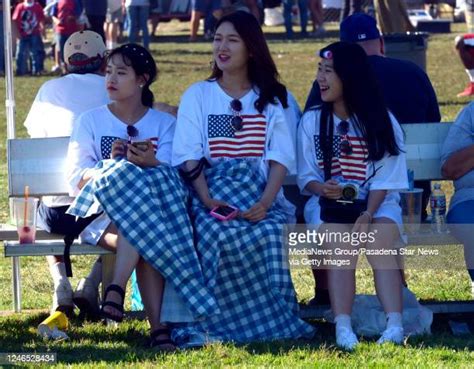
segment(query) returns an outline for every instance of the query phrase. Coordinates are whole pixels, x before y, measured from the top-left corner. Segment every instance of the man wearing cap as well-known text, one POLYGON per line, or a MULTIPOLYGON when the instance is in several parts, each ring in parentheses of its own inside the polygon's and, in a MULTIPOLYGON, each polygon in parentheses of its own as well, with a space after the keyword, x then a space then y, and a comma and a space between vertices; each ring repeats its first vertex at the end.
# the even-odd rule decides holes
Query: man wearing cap
MULTIPOLYGON (((110 102, 105 88, 104 67, 104 55, 106 50, 104 42, 100 35, 91 31, 81 31, 72 34, 67 40, 64 49, 64 58, 68 74, 64 76, 45 82, 40 88, 24 123, 31 137, 51 137, 70 136, 75 119, 82 113, 93 108, 104 105, 110 102)), ((87 227, 81 236, 85 242, 97 244, 111 248, 115 245, 116 236, 108 221, 99 217, 93 220, 89 219, 85 222, 78 225, 74 217, 64 213, 72 201, 71 197, 63 196, 59 197, 43 197, 38 210, 38 222, 40 227, 52 233, 67 234, 73 229, 79 230, 87 227)), ((47 258, 54 284, 53 310, 59 309, 67 312, 73 310, 73 300, 82 310, 87 309, 94 311, 98 306, 98 286, 101 281, 101 265, 100 258, 96 261, 89 276, 80 281, 74 294, 67 278, 63 258, 59 256, 48 256, 47 258)))
MULTIPOLYGON (((384 41, 379 32, 375 19, 363 13, 355 13, 344 20, 340 26, 340 37, 341 41, 357 43, 364 49, 378 81, 388 107, 400 123, 416 123, 439 122, 441 118, 435 91, 426 73, 414 63, 408 61, 385 57, 384 52, 384 41)), ((321 103, 320 88, 315 79, 305 106, 306 110, 321 103)), ((426 207, 429 201, 431 190, 429 181, 415 181, 416 186, 424 189, 423 198, 423 219, 427 218, 426 207)), ((311 300, 310 303, 328 303, 328 297, 323 287, 321 291, 319 287, 316 292, 316 299, 311 300)))

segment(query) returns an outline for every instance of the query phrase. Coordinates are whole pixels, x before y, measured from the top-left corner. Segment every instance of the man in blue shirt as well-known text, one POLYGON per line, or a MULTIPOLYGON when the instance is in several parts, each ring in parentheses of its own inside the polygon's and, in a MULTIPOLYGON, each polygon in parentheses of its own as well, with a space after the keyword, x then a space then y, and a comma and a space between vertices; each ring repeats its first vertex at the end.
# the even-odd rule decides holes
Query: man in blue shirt
MULTIPOLYGON (((346 18, 340 25, 340 41, 358 43, 365 51, 368 56, 369 61, 378 80, 388 108, 400 123, 418 123, 439 122, 441 118, 436 94, 426 73, 414 63, 407 61, 385 57, 384 52, 384 41, 379 32, 375 19, 363 13, 355 13, 346 18)), ((315 79, 305 105, 305 111, 321 103, 320 89, 317 81, 315 79)), ((316 290, 316 299, 311 300, 310 304, 323 304, 328 301, 327 291, 324 291, 324 276, 319 277, 319 271, 313 270, 315 277, 323 287, 316 290)), ((415 186, 423 189, 423 221, 427 216, 426 209, 431 191, 430 181, 415 181, 415 186)))
MULTIPOLYGON (((377 28, 375 19, 363 13, 356 13, 345 19, 340 25, 340 40, 348 42, 356 42, 366 51, 383 93, 388 107, 401 124, 406 123, 439 122, 441 118, 436 95, 431 83, 425 72, 412 62, 389 58, 384 56, 384 42, 377 28)), ((304 110, 314 105, 318 105, 321 101, 319 86, 315 79, 304 110)))

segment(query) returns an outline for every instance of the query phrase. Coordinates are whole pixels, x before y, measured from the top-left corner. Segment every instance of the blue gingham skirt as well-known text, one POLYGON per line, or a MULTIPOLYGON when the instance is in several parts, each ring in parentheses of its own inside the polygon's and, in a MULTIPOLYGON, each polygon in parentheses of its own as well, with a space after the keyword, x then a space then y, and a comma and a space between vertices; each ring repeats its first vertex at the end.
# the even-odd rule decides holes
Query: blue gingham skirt
MULTIPOLYGON (((202 344, 214 341, 225 341, 244 342, 290 338, 313 337, 315 328, 298 318, 298 306, 284 248, 282 227, 286 220, 286 215, 280 206, 275 205, 268 211, 265 219, 257 223, 252 223, 242 219, 238 219, 222 222, 210 216, 209 212, 195 195, 192 204, 192 215, 195 227, 196 248, 201 262, 205 283, 211 290, 217 301, 220 313, 209 316, 204 320, 183 325, 173 330, 173 339, 181 346, 202 344)), ((265 180, 260 173, 253 168, 251 164, 243 160, 233 160, 223 162, 205 171, 211 198, 223 200, 241 210, 247 210, 258 201, 265 187, 265 180)))
POLYGON ((84 217, 103 209, 122 234, 136 249, 143 258, 162 274, 167 283, 171 284, 195 319, 202 319, 207 316, 218 312, 218 306, 204 277, 201 264, 193 242, 193 233, 187 207, 190 193, 183 183, 176 169, 162 165, 155 168, 141 168, 125 160, 105 160, 97 164, 100 174, 86 184, 67 212, 73 215, 84 217))

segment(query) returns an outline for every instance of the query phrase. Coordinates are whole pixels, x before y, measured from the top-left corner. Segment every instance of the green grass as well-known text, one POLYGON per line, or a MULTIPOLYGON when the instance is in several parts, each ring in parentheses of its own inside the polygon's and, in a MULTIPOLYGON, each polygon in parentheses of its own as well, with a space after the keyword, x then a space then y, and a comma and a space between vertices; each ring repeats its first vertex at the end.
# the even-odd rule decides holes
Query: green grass
MULTIPOLYGON (((408 339, 405 347, 386 346, 381 348, 371 342, 365 343, 353 354, 344 353, 334 348, 333 328, 327 324, 318 321, 318 335, 314 340, 261 343, 243 346, 215 344, 205 348, 168 355, 159 354, 146 349, 143 342, 148 330, 146 321, 128 320, 115 329, 106 328, 98 323, 81 323, 74 320, 68 333, 72 339, 68 342, 46 343, 35 335, 35 328, 44 317, 50 303, 52 286, 45 260, 41 258, 22 258, 23 309, 42 309, 40 313, 6 314, 11 308, 11 259, 0 258, 0 311, 6 311, 0 318, 0 352, 34 351, 39 352, 57 352, 61 367, 132 367, 149 368, 158 366, 167 367, 218 367, 222 366, 283 367, 394 367, 472 367, 474 355, 471 351, 474 347, 473 336, 457 338, 450 334, 446 322, 435 321, 434 335, 408 339)), ((211 57, 210 45, 205 43, 185 44, 187 24, 173 24, 170 28, 173 33, 160 39, 151 46, 160 71, 158 81, 153 85, 157 100, 177 104, 180 96, 189 84, 208 77, 211 57)), ((314 53, 325 45, 337 39, 337 32, 331 31, 326 39, 292 41, 284 41, 281 28, 267 29, 270 47, 284 82, 302 106, 315 76, 317 59, 314 53)), ((428 55, 428 72, 437 93, 444 121, 452 121, 460 110, 470 99, 456 99, 456 94, 464 88, 467 78, 453 47, 454 33, 446 35, 432 35, 429 42, 428 55)), ((456 270, 407 270, 410 288, 422 299, 470 299, 470 286, 467 274, 461 266, 456 270)), ((15 78, 17 136, 27 137, 22 125, 38 87, 50 77, 33 78, 15 78)), ((5 138, 6 126, 3 119, 0 123, 0 188, 0 221, 5 222, 8 217, 5 138)), ((310 270, 293 270, 293 277, 299 300, 306 301, 313 296, 313 283, 310 270)), ((374 293, 371 272, 367 270, 358 270, 358 293, 374 293)), ((74 286, 78 278, 86 274, 94 257, 74 257, 74 286)), ((462 252, 459 247, 453 251, 457 260, 462 260, 462 252)), ((452 191, 452 185, 444 183, 444 188, 449 195, 452 191)), ((454 31, 464 31, 464 25, 454 25, 454 31)), ((4 116, 4 105, 0 103, 0 115, 4 116)), ((4 101, 4 90, 0 94, 0 101, 4 101)))

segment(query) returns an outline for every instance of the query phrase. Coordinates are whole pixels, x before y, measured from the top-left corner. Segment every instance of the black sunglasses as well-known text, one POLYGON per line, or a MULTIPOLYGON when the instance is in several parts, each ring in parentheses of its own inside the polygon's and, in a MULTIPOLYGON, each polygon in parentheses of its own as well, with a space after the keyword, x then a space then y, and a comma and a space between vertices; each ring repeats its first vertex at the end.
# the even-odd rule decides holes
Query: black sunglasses
POLYGON ((353 150, 349 140, 348 139, 347 134, 349 131, 349 122, 347 121, 342 121, 338 124, 337 128, 337 132, 341 135, 346 137, 341 141, 340 146, 341 152, 347 155, 351 155, 353 152, 353 150))
POLYGON ((230 105, 231 111, 232 109, 233 116, 231 120, 231 124, 235 131, 240 131, 243 127, 243 120, 241 116, 240 117, 240 113, 242 110, 242 104, 239 99, 235 99, 231 101, 230 105))
POLYGON ((131 139, 137 137, 139 133, 138 129, 135 126, 129 125, 127 127, 127 134, 129 137, 129 141, 131 141, 131 139))

